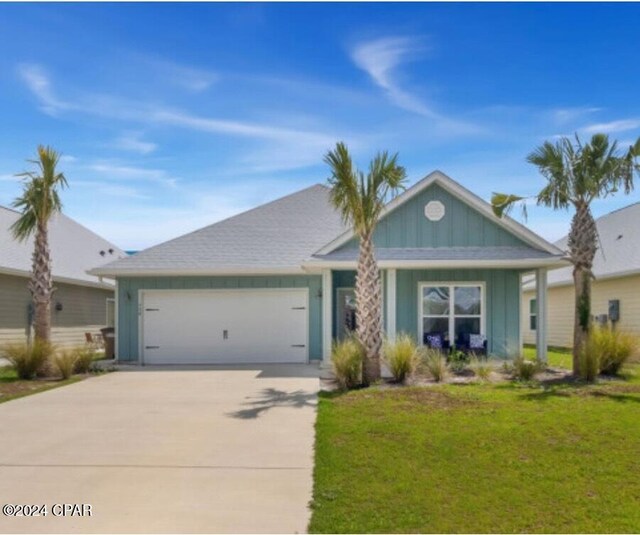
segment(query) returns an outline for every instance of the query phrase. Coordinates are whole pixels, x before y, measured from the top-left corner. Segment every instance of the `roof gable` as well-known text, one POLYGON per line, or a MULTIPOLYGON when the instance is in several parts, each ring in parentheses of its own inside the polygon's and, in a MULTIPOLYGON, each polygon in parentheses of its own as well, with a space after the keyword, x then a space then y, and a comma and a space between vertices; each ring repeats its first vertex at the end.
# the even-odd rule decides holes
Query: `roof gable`
POLYGON ((315 185, 190 233, 142 251, 134 255, 92 271, 97 274, 108 275, 172 274, 179 273, 184 274, 282 272, 302 272, 301 264, 320 246, 345 231, 340 216, 330 203, 328 187, 315 185))
MULTIPOLYGON (((599 248, 593 261, 593 272, 597 280, 633 275, 640 272, 640 234, 637 230, 640 226, 640 203, 635 203, 604 215, 596 219, 596 224, 599 240, 599 248)), ((562 268, 549 273, 548 282, 550 286, 557 286, 573 284, 572 267, 562 268)), ((554 243, 562 250, 567 250, 568 235, 554 243)), ((535 283, 531 283, 527 287, 535 287, 535 283)))
MULTIPOLYGON (((49 242, 52 260, 52 272, 54 280, 85 285, 111 286, 113 285, 99 281, 98 277, 87 274, 87 270, 125 256, 124 252, 116 246, 65 215, 60 213, 53 216, 49 225, 49 242)), ((23 242, 14 239, 10 227, 20 216, 19 212, 0 206, 0 272, 22 276, 28 276, 32 269, 33 235, 23 242)))
MULTIPOLYGON (((556 255, 561 251, 522 225, 507 217, 499 218, 495 216, 489 204, 439 171, 435 171, 397 197, 384 208, 374 239, 376 247, 451 247, 506 246, 517 247, 528 246, 556 255), (439 221, 430 221, 425 216, 425 207, 429 201, 439 201, 445 206, 445 216, 439 221)), ((352 231, 348 231, 316 252, 320 256, 339 249, 353 247, 357 244, 352 231)))

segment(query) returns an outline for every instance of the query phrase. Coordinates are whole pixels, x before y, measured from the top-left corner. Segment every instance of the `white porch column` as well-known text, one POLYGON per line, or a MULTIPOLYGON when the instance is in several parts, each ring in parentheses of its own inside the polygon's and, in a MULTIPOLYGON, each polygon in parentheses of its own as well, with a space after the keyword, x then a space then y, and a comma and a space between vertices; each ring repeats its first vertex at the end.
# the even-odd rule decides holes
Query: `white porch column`
POLYGON ((322 269, 322 342, 323 358, 322 367, 331 367, 332 329, 333 288, 332 281, 332 273, 330 269, 322 269))
POLYGON ((542 362, 547 362, 547 268, 538 268, 536 271, 536 298, 537 314, 536 337, 537 359, 542 362))
POLYGON ((394 341, 396 336, 396 269, 387 269, 386 274, 386 285, 387 289, 386 302, 386 335, 389 341, 394 341))

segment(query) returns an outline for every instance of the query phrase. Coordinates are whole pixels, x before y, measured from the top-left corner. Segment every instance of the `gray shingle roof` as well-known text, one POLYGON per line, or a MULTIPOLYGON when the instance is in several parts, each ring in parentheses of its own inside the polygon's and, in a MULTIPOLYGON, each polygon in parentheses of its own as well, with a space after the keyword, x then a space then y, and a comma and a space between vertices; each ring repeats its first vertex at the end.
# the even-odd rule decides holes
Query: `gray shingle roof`
MULTIPOLYGON (((640 203, 635 203, 595 219, 600 241, 599 248, 594 259, 593 271, 596 278, 607 278, 640 272, 640 203)), ((548 285, 554 285, 573 284, 572 267, 567 267, 548 272, 548 285)), ((556 246, 563 250, 567 250, 568 237, 566 236, 556 242, 556 246)), ((525 287, 530 288, 535 287, 535 283, 529 282, 525 287)))
POLYGON ((264 270, 293 272, 302 271, 301 263, 321 247, 346 230, 339 215, 329 202, 329 189, 322 185, 315 185, 305 189, 193 232, 147 249, 127 258, 108 264, 93 272, 108 275, 134 273, 193 273, 223 272, 236 273, 264 270))
MULTIPOLYGON (((106 281, 101 283, 98 278, 85 272, 90 269, 125 256, 124 252, 114 245, 63 214, 56 214, 50 222, 49 237, 52 261, 53 279, 92 285, 113 286, 106 281), (104 251, 104 257, 99 251, 104 251), (114 253, 109 253, 110 248, 114 253)), ((33 245, 33 236, 24 242, 15 241, 9 227, 18 219, 20 214, 13 210, 0 206, 0 271, 20 275, 29 275, 31 268, 33 245)))
MULTIPOLYGON (((438 261, 445 260, 467 260, 471 261, 480 260, 531 260, 550 259, 558 257, 547 252, 528 247, 502 246, 494 246, 490 247, 448 247, 426 248, 377 248, 375 252, 377 260, 381 261, 396 260, 434 260, 438 261)), ((358 249, 344 249, 335 251, 326 255, 317 255, 313 257, 319 260, 336 261, 357 261, 358 255, 358 249)))

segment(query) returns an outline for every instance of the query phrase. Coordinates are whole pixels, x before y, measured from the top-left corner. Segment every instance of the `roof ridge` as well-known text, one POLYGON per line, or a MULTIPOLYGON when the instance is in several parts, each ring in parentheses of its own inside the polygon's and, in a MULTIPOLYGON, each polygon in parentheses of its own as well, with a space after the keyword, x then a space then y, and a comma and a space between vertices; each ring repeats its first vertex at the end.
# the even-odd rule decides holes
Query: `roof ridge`
POLYGON ((114 243, 107 239, 97 233, 68 215, 61 211, 54 215, 59 215, 67 220, 71 223, 79 227, 84 231, 90 234, 116 248, 123 253, 125 251, 114 243))
POLYGON ((637 201, 630 204, 613 210, 596 218, 596 222, 609 216, 622 211, 630 208, 637 205, 640 205, 640 201, 637 201))
POLYGON ((12 212, 18 214, 20 214, 21 213, 17 210, 4 205, 0 205, 0 208, 3 209, 8 210, 6 211, 12 212))
MULTIPOLYGON (((633 207, 640 205, 640 201, 636 201, 628 205, 615 209, 596 218, 593 220, 596 222, 596 226, 600 222, 613 215, 633 207)), ((558 244, 564 242, 568 240, 569 233, 567 233, 553 243, 557 245, 558 244)))
MULTIPOLYGON (((326 186, 318 183, 312 185, 277 198, 249 209, 230 216, 205 226, 167 240, 144 249, 137 252, 135 256, 138 257, 146 252, 151 251, 161 246, 164 246, 180 239, 203 232, 214 226, 227 222, 244 215, 257 211, 273 204, 302 193, 315 188, 320 187, 326 189, 326 186)), ((134 256, 129 256, 125 258, 112 261, 117 262, 128 259, 134 256)), ((107 267, 109 264, 100 267, 107 267)))

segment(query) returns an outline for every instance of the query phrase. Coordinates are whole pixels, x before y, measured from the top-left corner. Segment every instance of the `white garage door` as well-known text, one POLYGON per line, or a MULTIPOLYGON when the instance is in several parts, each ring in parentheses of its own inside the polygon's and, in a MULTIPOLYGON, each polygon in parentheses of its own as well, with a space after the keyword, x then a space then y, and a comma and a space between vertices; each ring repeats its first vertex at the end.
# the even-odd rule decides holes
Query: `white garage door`
POLYGON ((186 290, 182 291, 164 290, 143 291, 141 295, 142 323, 141 341, 143 362, 147 364, 210 364, 261 363, 305 363, 308 358, 308 289, 268 289, 260 290, 186 290))

